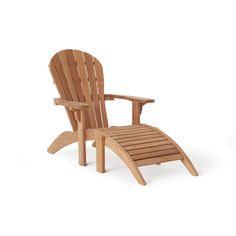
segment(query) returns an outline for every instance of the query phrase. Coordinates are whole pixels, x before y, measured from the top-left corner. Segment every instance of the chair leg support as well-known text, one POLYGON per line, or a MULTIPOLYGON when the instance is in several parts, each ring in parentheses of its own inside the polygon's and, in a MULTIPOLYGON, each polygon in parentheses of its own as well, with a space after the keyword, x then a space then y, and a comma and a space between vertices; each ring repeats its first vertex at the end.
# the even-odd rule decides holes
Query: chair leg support
POLYGON ((77 142, 78 139, 77 138, 78 135, 77 132, 66 131, 62 133, 52 142, 52 144, 48 147, 47 151, 52 154, 54 154, 58 151, 64 147, 76 142, 77 142))

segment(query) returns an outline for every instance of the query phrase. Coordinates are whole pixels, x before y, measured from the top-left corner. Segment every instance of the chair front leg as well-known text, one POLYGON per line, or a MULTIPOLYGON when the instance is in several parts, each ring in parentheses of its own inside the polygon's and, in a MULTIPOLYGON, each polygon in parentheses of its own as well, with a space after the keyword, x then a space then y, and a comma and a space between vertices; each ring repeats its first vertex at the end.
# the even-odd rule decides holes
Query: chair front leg
POLYGON ((144 105, 138 102, 134 101, 132 103, 132 123, 133 125, 138 124, 140 124, 140 117, 142 110, 142 106, 144 105))
POLYGON ((83 166, 87 165, 86 164, 86 136, 85 119, 85 111, 86 110, 82 109, 76 112, 76 118, 78 126, 78 139, 79 157, 79 164, 83 166))

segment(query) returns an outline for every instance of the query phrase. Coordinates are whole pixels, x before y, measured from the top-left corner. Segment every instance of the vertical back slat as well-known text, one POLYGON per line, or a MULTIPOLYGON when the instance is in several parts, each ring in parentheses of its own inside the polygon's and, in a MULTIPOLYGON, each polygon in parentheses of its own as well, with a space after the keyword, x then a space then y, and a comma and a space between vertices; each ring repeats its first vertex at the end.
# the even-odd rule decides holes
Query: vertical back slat
POLYGON ((74 82, 75 90, 76 88, 77 97, 78 97, 80 102, 85 102, 85 97, 84 99, 83 91, 81 85, 81 83, 78 72, 76 68, 76 63, 74 55, 73 50, 66 50, 65 53, 68 63, 71 73, 72 78, 74 82))
MULTIPOLYGON (((74 54, 73 50, 66 50, 65 52, 68 62, 69 67, 71 72, 72 79, 73 79, 77 95, 78 98, 80 102, 86 102, 82 87, 81 86, 81 80, 79 76, 79 74, 76 67, 77 65, 77 63, 74 54)), ((86 120, 85 118, 86 124, 86 128, 91 128, 91 126, 89 116, 87 110, 85 113, 86 120)))
MULTIPOLYGON (((65 80, 64 81, 65 76, 58 56, 57 53, 53 58, 50 63, 50 70, 55 82, 56 86, 61 97, 66 100, 72 100, 72 98, 67 84, 65 80)), ((67 107, 66 109, 67 113, 73 130, 77 130, 77 125, 73 112, 71 112, 67 107)))
POLYGON ((72 78, 71 72, 69 66, 66 56, 65 51, 59 54, 59 56, 64 73, 69 89, 72 97, 73 101, 79 101, 76 90, 73 79, 72 78))
POLYGON ((97 127, 95 119, 95 114, 93 109, 93 105, 91 96, 91 92, 89 86, 88 80, 85 68, 84 61, 83 53, 80 51, 74 51, 74 53, 76 60, 77 64, 77 68, 81 81, 81 83, 82 87, 86 102, 89 106, 88 110, 90 121, 92 128, 96 128, 97 127))
POLYGON ((101 112, 102 119, 103 123, 103 127, 108 127, 107 113, 106 112, 104 96, 104 80, 102 67, 101 65, 95 57, 94 60, 94 69, 96 74, 99 97, 99 100, 101 112))
POLYGON ((90 55, 86 53, 84 53, 85 60, 87 69, 88 77, 90 84, 91 91, 93 102, 95 112, 95 116, 97 121, 97 127, 102 127, 101 115, 100 110, 98 98, 98 92, 97 85, 96 81, 94 68, 93 61, 93 57, 90 55))
POLYGON ((61 63, 60 59, 58 54, 56 54, 53 59, 53 60, 55 67, 56 70, 62 86, 66 96, 67 100, 72 101, 72 96, 66 80, 65 81, 65 76, 61 63))

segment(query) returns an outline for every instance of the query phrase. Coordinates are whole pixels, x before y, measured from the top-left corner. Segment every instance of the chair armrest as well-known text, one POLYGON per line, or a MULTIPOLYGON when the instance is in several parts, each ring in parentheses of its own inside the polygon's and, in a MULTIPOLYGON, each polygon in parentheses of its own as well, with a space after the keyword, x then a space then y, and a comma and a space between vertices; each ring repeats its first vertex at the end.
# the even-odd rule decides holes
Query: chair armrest
POLYGON ((109 94, 105 94, 106 101, 107 100, 112 100, 116 98, 119 99, 125 99, 133 102, 137 102, 143 104, 149 103, 153 103, 154 101, 154 99, 146 98, 132 96, 124 95, 109 94))
POLYGON ((71 110, 80 110, 88 108, 88 104, 84 103, 71 101, 67 101, 61 98, 55 98, 54 101, 55 105, 61 105, 67 107, 71 110))

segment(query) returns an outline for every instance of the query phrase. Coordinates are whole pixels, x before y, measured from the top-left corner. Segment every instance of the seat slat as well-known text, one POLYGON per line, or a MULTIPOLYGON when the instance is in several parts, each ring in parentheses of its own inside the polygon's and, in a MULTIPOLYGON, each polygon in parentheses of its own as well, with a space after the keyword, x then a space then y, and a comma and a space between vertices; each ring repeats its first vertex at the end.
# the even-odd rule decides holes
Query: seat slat
POLYGON ((95 76, 95 74, 93 62, 93 57, 90 55, 84 52, 84 56, 86 64, 87 72, 90 84, 90 87, 93 100, 93 104, 95 112, 95 115, 97 123, 97 128, 104 127, 102 126, 101 115, 100 108, 98 99, 98 95, 97 82, 95 76))
POLYGON ((113 129, 108 130, 104 131, 105 133, 110 134, 114 134, 118 133, 117 134, 121 133, 125 133, 134 131, 138 130, 145 129, 147 130, 148 128, 151 132, 151 129, 148 127, 142 126, 138 126, 136 127, 130 127, 118 129, 113 130, 113 129))
POLYGON ((142 154, 147 153, 158 151, 167 150, 175 148, 176 147, 172 144, 168 144, 166 145, 159 146, 155 147, 145 148, 135 150, 131 150, 127 151, 130 155, 142 154))
POLYGON ((137 166, 141 166, 153 164, 159 164, 165 162, 178 160, 182 160, 183 159, 183 155, 181 154, 171 154, 173 155, 159 156, 161 157, 149 158, 135 161, 135 163, 137 166))
POLYGON ((139 160, 149 158, 162 156, 174 154, 180 154, 179 149, 178 151, 175 147, 174 149, 165 150, 153 152, 143 154, 139 154, 133 155, 131 156, 133 160, 139 160))
POLYGON ((144 127, 143 125, 129 125, 125 126, 112 126, 107 128, 103 128, 102 131, 104 132, 112 130, 113 131, 119 130, 132 128, 136 128, 141 126, 144 127))
MULTIPOLYGON (((116 140, 123 138, 126 138, 137 137, 137 134, 135 133, 129 133, 131 134, 127 134, 123 135, 125 134, 115 135, 111 137, 116 140)), ((156 134, 156 132, 154 131, 147 131, 142 133, 143 136, 148 135, 156 134)))
POLYGON ((168 139, 167 141, 163 141, 150 143, 142 144, 134 145, 126 147, 123 148, 127 151, 130 150, 135 150, 148 147, 163 146, 161 145, 171 144, 171 143, 168 139))
POLYGON ((119 142, 122 147, 126 147, 139 144, 150 143, 155 142, 169 140, 165 137, 158 137, 156 138, 152 138, 144 139, 143 137, 143 140, 139 140, 127 142, 119 142))
POLYGON ((160 134, 153 134, 149 135, 141 135, 136 137, 126 138, 119 138, 115 140, 120 143, 125 142, 140 140, 142 140, 151 138, 164 137, 160 134))
POLYGON ((145 127, 141 128, 133 129, 129 130, 125 130, 112 132, 106 132, 107 134, 113 137, 114 136, 116 136, 128 134, 137 134, 142 133, 146 131, 150 131, 150 129, 145 127))

